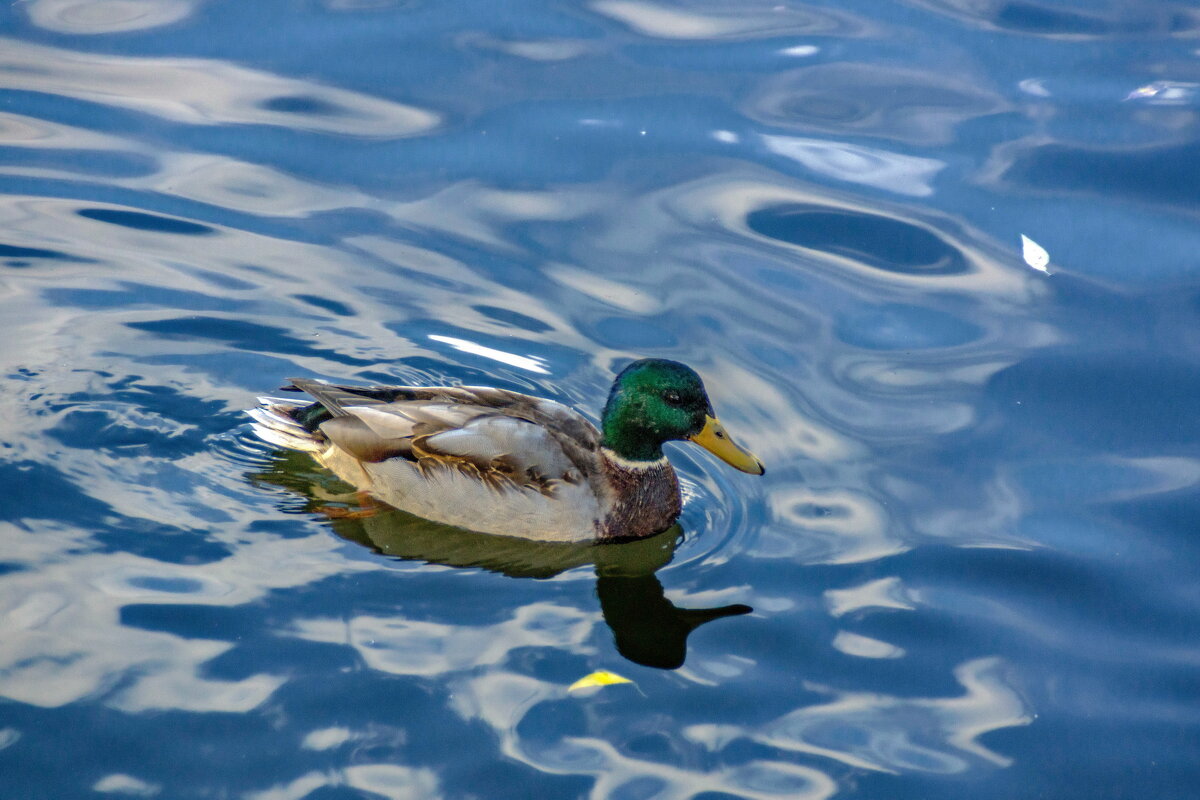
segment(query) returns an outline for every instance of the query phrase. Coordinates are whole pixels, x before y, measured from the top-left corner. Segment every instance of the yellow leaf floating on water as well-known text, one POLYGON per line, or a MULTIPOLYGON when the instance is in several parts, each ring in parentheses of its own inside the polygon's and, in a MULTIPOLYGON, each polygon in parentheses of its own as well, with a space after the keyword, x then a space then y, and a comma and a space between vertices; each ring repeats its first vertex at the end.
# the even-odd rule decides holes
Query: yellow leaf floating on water
POLYGON ((592 673, 576 681, 568 687, 568 692, 589 688, 600 687, 618 684, 633 683, 631 680, 610 671, 601 670, 592 673))

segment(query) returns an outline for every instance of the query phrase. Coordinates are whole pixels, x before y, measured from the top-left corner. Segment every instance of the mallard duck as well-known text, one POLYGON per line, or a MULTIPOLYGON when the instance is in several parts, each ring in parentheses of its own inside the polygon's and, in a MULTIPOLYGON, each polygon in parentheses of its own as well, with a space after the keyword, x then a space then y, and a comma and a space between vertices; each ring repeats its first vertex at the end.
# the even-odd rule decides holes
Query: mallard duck
POLYGON ((318 462, 379 501, 430 520, 479 532, 547 541, 608 541, 643 538, 667 529, 682 511, 678 480, 661 446, 668 441, 689 439, 737 469, 760 476, 766 471, 759 460, 732 440, 716 416, 698 373, 681 363, 663 359, 643 359, 630 364, 615 378, 598 429, 578 412, 554 401, 490 387, 346 386, 295 378, 283 389, 308 393, 316 403, 261 397, 259 407, 249 410, 255 433, 270 444, 309 452, 318 462))

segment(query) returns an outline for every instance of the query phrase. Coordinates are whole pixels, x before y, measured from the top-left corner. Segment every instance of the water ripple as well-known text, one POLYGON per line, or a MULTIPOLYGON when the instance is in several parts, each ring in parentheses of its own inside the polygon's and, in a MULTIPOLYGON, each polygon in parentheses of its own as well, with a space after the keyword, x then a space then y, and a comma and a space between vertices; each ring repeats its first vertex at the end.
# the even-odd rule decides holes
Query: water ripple
POLYGON ((9 89, 52 94, 141 112, 192 125, 258 124, 348 136, 393 137, 428 132, 438 125, 441 117, 434 112, 354 92, 213 61, 196 59, 136 58, 94 54, 33 44, 13 38, 0 39, 0 69, 9 89))
POLYGON ((197 4, 195 0, 87 0, 32 0, 24 5, 24 11, 35 25, 48 30, 68 34, 107 34, 149 29, 177 23, 193 13, 197 4))

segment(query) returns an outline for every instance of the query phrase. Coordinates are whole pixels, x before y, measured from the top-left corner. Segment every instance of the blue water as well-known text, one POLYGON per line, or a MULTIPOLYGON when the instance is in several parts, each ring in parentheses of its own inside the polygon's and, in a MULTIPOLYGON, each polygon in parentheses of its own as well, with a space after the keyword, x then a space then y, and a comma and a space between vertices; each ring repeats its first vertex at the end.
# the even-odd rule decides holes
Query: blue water
POLYGON ((438 2, 423 0, 27 0, 0 6, 0 480, 0 798, 614 798, 1166 799, 1200 797, 1200 265, 1200 11, 1187 3, 1062 0, 438 2), (250 435, 243 409, 293 375, 366 382, 480 382, 557 398, 596 416, 615 369, 642 355, 682 359, 702 373, 726 426, 769 466, 762 480, 733 472, 693 447, 670 450, 686 488, 680 528, 634 546, 543 548, 443 531, 397 512, 360 516, 354 494, 301 455, 276 452, 250 435), (597 669, 634 681, 588 693, 566 687, 597 669), (1049 275, 1022 259, 1022 234, 1049 253, 1049 275))

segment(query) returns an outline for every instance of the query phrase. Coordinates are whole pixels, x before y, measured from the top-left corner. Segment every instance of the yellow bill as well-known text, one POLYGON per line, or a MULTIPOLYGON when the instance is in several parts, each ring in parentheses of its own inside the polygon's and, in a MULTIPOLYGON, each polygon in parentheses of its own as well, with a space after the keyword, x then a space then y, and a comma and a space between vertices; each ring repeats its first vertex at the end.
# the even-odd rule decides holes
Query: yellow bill
POLYGON ((765 468, 760 460, 748 451, 733 442, 718 419, 713 416, 706 416, 706 424, 700 432, 688 439, 709 451, 733 467, 744 472, 760 475, 765 474, 765 468))

